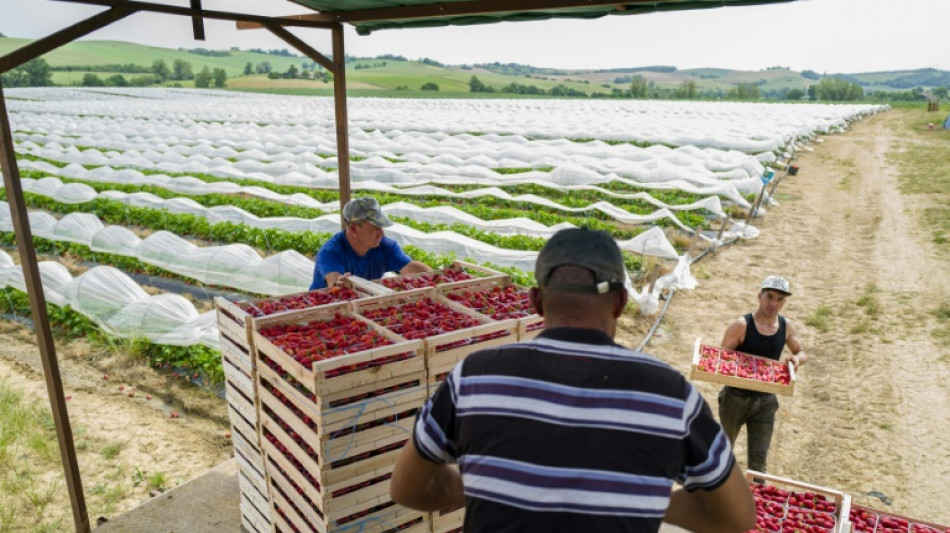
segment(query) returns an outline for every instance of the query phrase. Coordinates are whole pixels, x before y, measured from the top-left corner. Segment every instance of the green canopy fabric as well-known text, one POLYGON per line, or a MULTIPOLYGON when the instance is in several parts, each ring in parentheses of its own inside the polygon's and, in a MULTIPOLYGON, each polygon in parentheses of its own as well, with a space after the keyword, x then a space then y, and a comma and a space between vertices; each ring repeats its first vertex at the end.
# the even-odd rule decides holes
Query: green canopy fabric
POLYGON ((788 2, 796 0, 669 0, 631 1, 607 4, 576 6, 584 3, 561 0, 523 0, 519 1, 491 0, 478 1, 468 0, 404 0, 397 2, 390 0, 293 0, 298 4, 308 7, 327 15, 337 15, 340 21, 352 24, 360 35, 367 35, 377 30, 422 27, 435 27, 453 25, 472 25, 511 21, 531 21, 564 18, 592 19, 610 15, 631 15, 657 12, 713 8, 727 6, 745 6, 788 2), (442 14, 442 11, 460 11, 460 13, 442 14), (453 10, 452 4, 461 9, 453 10))

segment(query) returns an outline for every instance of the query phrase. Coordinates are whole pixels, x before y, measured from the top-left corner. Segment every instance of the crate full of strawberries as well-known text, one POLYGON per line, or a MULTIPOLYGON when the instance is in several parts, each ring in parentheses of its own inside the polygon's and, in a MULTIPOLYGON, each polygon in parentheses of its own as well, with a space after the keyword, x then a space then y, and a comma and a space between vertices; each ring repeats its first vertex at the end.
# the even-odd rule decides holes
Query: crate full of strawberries
POLYGON ((950 533, 950 526, 941 525, 859 505, 853 503, 850 512, 850 520, 852 524, 852 532, 857 533, 950 533))
POLYGON ((799 533, 849 533, 851 527, 849 510, 851 503, 850 496, 839 491, 798 481, 752 471, 748 471, 746 475, 750 483, 756 506, 756 527, 749 533, 799 533))
POLYGON ((215 300, 218 317, 219 330, 226 333, 233 340, 243 343, 250 343, 251 333, 254 328, 253 322, 255 318, 269 316, 386 293, 390 291, 358 278, 345 278, 340 286, 324 288, 311 291, 261 299, 233 302, 219 296, 215 300))
POLYGON ((698 337, 694 343, 693 356, 689 379, 718 383, 740 388, 789 396, 793 396, 796 379, 796 375, 791 362, 782 362, 737 351, 704 344, 698 337))
POLYGON ((495 321, 460 304, 439 296, 433 288, 423 288, 358 300, 350 303, 356 313, 406 339, 421 339, 425 345, 427 371, 431 374, 445 368, 449 369, 474 350, 517 341, 518 322, 514 319, 495 321))
POLYGON ((421 288, 441 286, 454 286, 481 279, 502 279, 511 277, 502 272, 465 262, 457 261, 444 268, 421 273, 394 276, 373 280, 374 283, 396 292, 421 288))
POLYGON ((526 340, 534 337, 544 329, 543 317, 539 316, 530 300, 528 289, 514 285, 508 278, 496 279, 479 279, 467 284, 460 284, 453 286, 440 286, 435 289, 447 298, 494 320, 499 321, 514 319, 518 320, 519 340, 526 340))

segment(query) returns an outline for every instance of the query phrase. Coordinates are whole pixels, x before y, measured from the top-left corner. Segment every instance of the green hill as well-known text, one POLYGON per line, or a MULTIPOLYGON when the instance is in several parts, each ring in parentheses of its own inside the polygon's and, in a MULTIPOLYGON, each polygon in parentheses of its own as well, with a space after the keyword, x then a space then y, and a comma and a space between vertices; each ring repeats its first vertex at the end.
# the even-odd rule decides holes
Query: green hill
MULTIPOLYGON (((396 55, 376 58, 347 58, 347 85, 354 95, 394 93, 410 96, 447 94, 477 96, 505 96, 501 89, 513 83, 523 86, 534 86, 547 92, 559 85, 588 94, 628 90, 633 76, 641 76, 657 88, 668 91, 692 81, 701 94, 721 96, 739 83, 756 84, 765 98, 777 98, 791 89, 806 90, 818 76, 810 71, 803 73, 777 67, 756 71, 744 71, 719 68, 678 69, 673 66, 648 66, 596 70, 544 68, 519 64, 443 65, 431 60, 409 61, 396 55), (474 75, 495 94, 469 94, 469 82, 474 75), (420 90, 425 83, 438 85, 438 92, 420 90)), ((272 79, 263 74, 243 75, 248 62, 254 69, 266 61, 274 73, 284 73, 293 68, 300 71, 313 65, 309 58, 235 49, 200 53, 182 49, 169 49, 115 41, 75 41, 43 56, 53 70, 53 82, 59 85, 79 85, 84 75, 90 71, 104 79, 117 73, 116 68, 125 69, 122 76, 129 78, 143 75, 128 70, 148 70, 155 61, 163 60, 170 68, 177 59, 187 61, 195 74, 205 67, 224 69, 228 76, 228 87, 246 90, 268 90, 309 94, 329 94, 333 84, 313 79, 272 79)), ((836 74, 871 91, 903 91, 916 88, 950 87, 950 72, 931 69, 906 71, 836 74)), ((0 37, 0 56, 31 42, 26 39, 0 37)), ((191 82, 179 82, 188 87, 191 82)))

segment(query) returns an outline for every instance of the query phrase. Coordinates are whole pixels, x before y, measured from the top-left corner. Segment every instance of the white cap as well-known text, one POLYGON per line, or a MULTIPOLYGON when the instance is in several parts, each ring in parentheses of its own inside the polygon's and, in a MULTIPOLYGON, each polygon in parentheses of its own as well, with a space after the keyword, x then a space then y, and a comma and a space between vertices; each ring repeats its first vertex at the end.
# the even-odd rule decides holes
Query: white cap
POLYGON ((788 295, 791 295, 789 282, 784 277, 776 276, 768 276, 763 281, 761 287, 762 290, 768 289, 782 292, 788 295))

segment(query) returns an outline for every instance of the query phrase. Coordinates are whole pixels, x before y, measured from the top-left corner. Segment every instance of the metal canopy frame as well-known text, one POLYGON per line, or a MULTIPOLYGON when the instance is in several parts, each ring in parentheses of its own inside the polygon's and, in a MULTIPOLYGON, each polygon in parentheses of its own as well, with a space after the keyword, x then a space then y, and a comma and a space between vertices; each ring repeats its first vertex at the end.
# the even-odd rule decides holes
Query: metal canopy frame
MULTIPOLYGON (((453 25, 453 17, 544 12, 549 19, 553 10, 581 11, 593 8, 604 13, 591 15, 639 13, 668 9, 698 9, 731 5, 750 5, 786 2, 796 0, 626 0, 621 3, 608 0, 469 0, 438 2, 419 0, 404 6, 317 12, 294 16, 272 17, 202 9, 202 0, 190 0, 190 8, 132 0, 57 0, 70 3, 102 6, 109 9, 0 57, 0 73, 6 72, 61 46, 136 13, 147 12, 178 15, 191 18, 195 40, 203 40, 205 35, 204 19, 234 21, 239 29, 264 28, 334 74, 334 95, 341 212, 350 195, 350 179, 348 125, 346 98, 343 23, 430 20, 436 25, 453 25), (328 58, 291 33, 287 27, 329 29, 332 33, 332 57, 328 58)), ((82 533, 91 531, 60 374, 20 178, 3 87, 0 81, 0 164, 28 294, 69 493, 76 531, 82 533)), ((308 0, 288 0, 309 9, 308 0)), ((507 19, 498 18, 467 23, 499 22, 507 19)), ((333 5, 344 6, 343 1, 333 5)))

